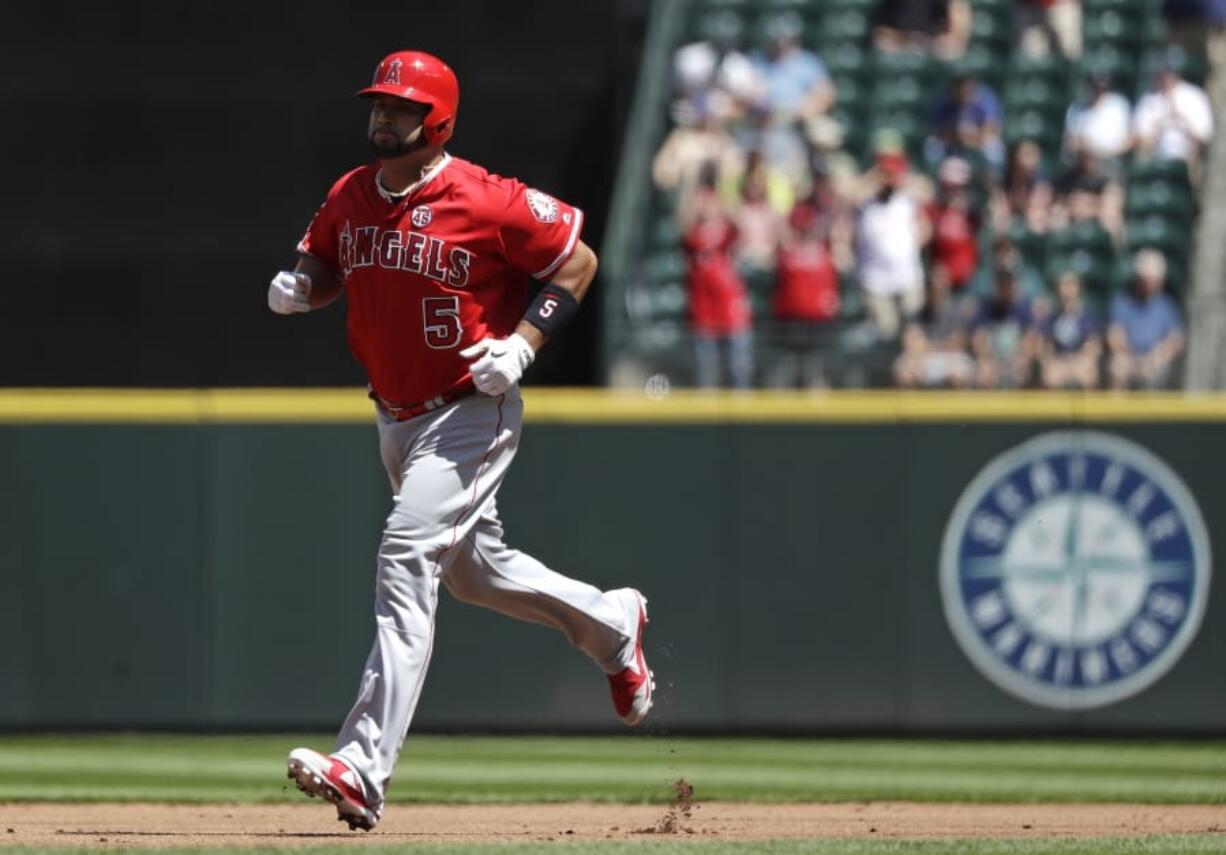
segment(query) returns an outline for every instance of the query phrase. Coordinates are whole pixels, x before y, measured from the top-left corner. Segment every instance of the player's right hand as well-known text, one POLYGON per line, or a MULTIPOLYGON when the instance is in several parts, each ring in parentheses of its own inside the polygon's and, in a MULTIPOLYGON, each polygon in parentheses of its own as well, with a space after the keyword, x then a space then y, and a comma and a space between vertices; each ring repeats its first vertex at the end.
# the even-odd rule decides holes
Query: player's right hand
POLYGON ((268 294, 268 303, 271 310, 282 315, 310 312, 311 308, 309 300, 312 284, 310 276, 304 273, 281 271, 271 281, 268 294))

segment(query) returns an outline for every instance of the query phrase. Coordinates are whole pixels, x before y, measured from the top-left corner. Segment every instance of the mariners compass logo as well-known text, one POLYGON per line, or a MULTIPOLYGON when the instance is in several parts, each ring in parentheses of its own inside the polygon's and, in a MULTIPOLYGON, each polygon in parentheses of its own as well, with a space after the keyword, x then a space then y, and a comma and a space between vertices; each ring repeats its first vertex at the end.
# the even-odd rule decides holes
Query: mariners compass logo
POLYGON ((1196 635, 1206 607, 1212 560, 1205 525, 1193 497, 1174 472, 1150 452, 1118 437, 1094 432, 1063 432, 1042 435, 997 457, 980 472, 961 496, 945 533, 939 578, 946 616, 956 640, 977 668, 999 687, 1033 704, 1065 710, 1092 708, 1116 702, 1144 690, 1172 667, 1196 635))

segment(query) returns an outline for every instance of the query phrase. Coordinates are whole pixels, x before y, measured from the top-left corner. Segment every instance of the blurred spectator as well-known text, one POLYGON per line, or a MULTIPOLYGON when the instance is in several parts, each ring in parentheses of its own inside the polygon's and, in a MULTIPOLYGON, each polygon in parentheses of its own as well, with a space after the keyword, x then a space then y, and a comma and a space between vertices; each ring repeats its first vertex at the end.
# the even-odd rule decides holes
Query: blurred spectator
POLYGON ((736 259, 740 271, 753 291, 764 292, 773 281, 777 254, 784 235, 784 220, 780 213, 772 206, 768 197, 768 174, 766 165, 758 152, 751 152, 734 217, 738 232, 736 259))
POLYGON ((803 21, 792 12, 769 17, 765 23, 765 49, 752 57, 762 83, 761 96, 757 106, 760 138, 747 147, 761 149, 769 164, 785 170, 797 180, 802 178, 806 166, 807 148, 803 130, 807 123, 820 119, 834 103, 836 91, 825 66, 817 56, 799 45, 803 21))
POLYGON ((971 173, 969 164, 960 158, 952 157, 942 162, 939 168, 936 198, 928 205, 925 212, 930 224, 929 261, 932 266, 938 265, 943 269, 950 288, 959 293, 964 291, 976 272, 978 261, 978 232, 981 222, 980 210, 972 204, 969 189, 971 173))
POLYGON ((736 43, 741 31, 739 16, 735 12, 727 11, 706 18, 704 29, 708 38, 682 46, 674 55, 674 78, 677 95, 673 105, 673 118, 680 124, 693 124, 695 113, 705 112, 725 121, 741 116, 746 106, 756 101, 760 95, 761 81, 753 64, 747 56, 737 49, 736 43))
MULTIPOLYGON (((870 167, 857 176, 846 195, 857 203, 862 204, 874 198, 887 179, 881 164, 893 164, 898 162, 894 155, 902 156, 901 164, 907 165, 905 139, 897 129, 887 127, 878 129, 873 135, 872 146, 873 158, 870 167)), ((934 188, 931 180, 920 170, 905 169, 899 187, 918 203, 925 204, 933 197, 934 188)))
POLYGON ((739 173, 727 173, 722 176, 718 188, 722 197, 730 208, 735 209, 747 195, 746 185, 751 182, 759 186, 750 191, 750 195, 764 196, 768 206, 782 217, 789 213, 794 204, 798 185, 788 174, 768 164, 759 150, 750 150, 744 154, 743 167, 739 173))
POLYGON ((1052 187, 1050 179, 1042 163, 1042 152, 1034 140, 1022 140, 1014 146, 1008 161, 1001 188, 1004 212, 997 216, 997 229, 1003 231, 1011 221, 1020 220, 1026 224, 1029 230, 1040 234, 1045 232, 1052 199, 1052 187))
POLYGON ((1158 250, 1144 248, 1135 256, 1133 285, 1129 291, 1118 294, 1112 302, 1108 342, 1111 354, 1110 365, 1111 386, 1116 389, 1135 388, 1153 389, 1167 387, 1172 379, 1174 361, 1182 352, 1184 345, 1183 327, 1178 307, 1172 297, 1163 292, 1166 274, 1166 260, 1158 250))
POLYGON ((745 284, 738 273, 732 257, 732 249, 737 239, 736 226, 725 210, 716 190, 713 170, 706 170, 696 189, 684 203, 680 211, 682 246, 687 256, 688 272, 689 306, 694 337, 697 385, 702 388, 713 388, 722 385, 726 374, 728 384, 736 388, 748 388, 752 379, 751 312, 745 284))
POLYGON ((903 334, 903 351, 893 366, 896 383, 903 387, 949 387, 960 388, 969 385, 974 375, 975 364, 967 352, 967 326, 961 304, 951 299, 949 280, 942 267, 938 264, 932 270, 926 304, 915 322, 908 324, 903 334))
POLYGON ((1080 0, 1016 0, 1014 5, 1019 49, 1022 54, 1034 58, 1044 58, 1057 51, 1072 60, 1079 59, 1082 51, 1082 13, 1080 0))
POLYGON ((812 388, 828 385, 821 358, 828 344, 830 323, 837 318, 840 304, 838 274, 832 256, 830 244, 833 227, 833 212, 807 200, 797 204, 788 219, 787 236, 779 251, 777 269, 777 285, 774 297, 774 312, 779 325, 780 344, 783 352, 770 372, 769 384, 778 387, 798 386, 812 388))
POLYGON ((971 31, 972 9, 966 0, 881 0, 876 9, 873 20, 873 41, 875 49, 886 52, 900 52, 933 53, 943 59, 956 59, 965 53, 971 31))
POLYGON ((695 114, 695 124, 679 125, 670 131, 653 161, 652 173, 655 184, 661 189, 686 195, 697 185, 699 176, 704 169, 713 167, 718 182, 738 179, 744 170, 745 154, 728 132, 722 120, 708 109, 695 114))
POLYGON ((857 249, 857 271, 868 315, 880 337, 887 340, 897 337, 902 322, 915 316, 924 305, 924 279, 921 251, 928 238, 928 229, 918 203, 904 188, 907 180, 908 166, 905 154, 897 152, 879 154, 877 165, 882 180, 874 196, 861 207, 856 231, 857 249))
POLYGON ((1095 220, 1117 242, 1121 241, 1124 225, 1124 192, 1122 184, 1105 169, 1098 157, 1087 149, 1081 149, 1075 155, 1073 161, 1061 175, 1056 185, 1056 203, 1052 210, 1050 227, 1057 230, 1075 223, 1095 220))
POLYGON ((1084 98, 1071 104, 1065 115, 1064 148, 1071 153, 1088 152, 1117 174, 1115 166, 1131 146, 1130 121, 1131 108, 1127 97, 1110 90, 1110 77, 1105 71, 1095 71, 1088 76, 1084 98))
POLYGON ((1054 311, 1042 318, 1039 325, 1042 333, 1039 350, 1040 379, 1044 387, 1054 389, 1091 389, 1099 386, 1099 361, 1102 351, 1101 330, 1098 321, 1083 303, 1081 281, 1074 272, 1064 272, 1057 282, 1057 305, 1054 311))
POLYGON ((1213 130, 1213 121, 1209 101, 1203 89, 1180 78, 1176 70, 1177 58, 1169 54, 1163 61, 1156 77, 1154 89, 1139 100, 1133 116, 1133 130, 1138 151, 1142 155, 1164 160, 1183 160, 1193 167, 1198 163, 1201 147, 1208 143, 1213 130))
POLYGON ((937 163, 951 155, 979 154, 998 175, 1003 166, 1004 150, 1001 134, 1002 111, 999 99, 990 87, 979 81, 970 72, 958 72, 950 90, 941 96, 934 105, 930 118, 929 136, 925 143, 925 153, 930 162, 937 163))
POLYGON ((976 363, 976 384, 982 388, 1020 388, 1028 383, 1031 362, 1035 355, 1037 344, 1029 302, 1020 294, 1015 272, 1007 268, 995 270, 995 286, 993 295, 980 306, 971 323, 971 344, 976 363))
POLYGON ((818 152, 811 158, 807 193, 796 205, 806 207, 816 213, 818 233, 827 246, 836 269, 840 271, 850 271, 854 265, 853 241, 855 213, 849 190, 855 179, 854 166, 818 152))
POLYGON ((1184 50, 1199 55, 1204 55, 1212 52, 1211 41, 1215 35, 1220 35, 1226 25, 1226 0, 1163 0, 1162 11, 1167 23, 1168 35, 1172 43, 1184 50))
POLYGON ((980 298, 988 298, 994 293, 996 286, 996 271, 1003 269, 1012 271, 1023 299, 1030 300, 1046 294, 1047 290, 1042 274, 1027 262, 1011 238, 1006 234, 998 234, 993 241, 991 259, 980 265, 970 287, 970 292, 980 298))

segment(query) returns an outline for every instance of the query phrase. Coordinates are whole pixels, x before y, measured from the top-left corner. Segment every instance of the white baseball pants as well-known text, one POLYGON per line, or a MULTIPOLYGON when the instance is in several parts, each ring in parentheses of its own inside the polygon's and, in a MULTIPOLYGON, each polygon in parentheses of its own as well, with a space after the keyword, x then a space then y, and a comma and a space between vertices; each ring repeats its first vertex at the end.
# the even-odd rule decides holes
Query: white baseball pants
POLYGON ((381 456, 396 495, 378 553, 375 603, 376 637, 365 666, 356 702, 341 728, 335 753, 364 778, 371 809, 381 816, 387 786, 417 704, 431 655, 439 581, 458 599, 490 608, 519 619, 554 627, 610 674, 625 668, 628 642, 638 625, 638 599, 618 591, 605 592, 552 571, 535 559, 505 546, 496 509, 496 493, 515 454, 521 432, 523 405, 517 386, 498 398, 475 395, 402 423, 378 413, 381 456))

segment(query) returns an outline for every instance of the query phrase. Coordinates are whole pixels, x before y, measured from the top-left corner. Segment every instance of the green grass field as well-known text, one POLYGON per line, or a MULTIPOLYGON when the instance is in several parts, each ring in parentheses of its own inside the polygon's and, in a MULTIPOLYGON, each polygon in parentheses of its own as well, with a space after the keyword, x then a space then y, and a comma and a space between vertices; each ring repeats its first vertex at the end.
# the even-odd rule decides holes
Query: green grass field
MULTIPOLYGON (((622 802, 665 802, 673 797, 667 783, 683 776, 695 783, 699 799, 786 802, 878 800, 1001 802, 1124 802, 1226 804, 1226 742, 1142 743, 701 739, 650 737, 593 738, 503 737, 412 737, 406 744, 390 799, 394 802, 518 802, 586 800, 622 802)), ((298 797, 284 780, 284 758, 290 748, 303 743, 327 750, 331 737, 294 735, 194 736, 120 734, 77 736, 0 736, 0 801, 75 801, 274 802, 298 797)))
MULTIPOLYGON (((682 776, 695 784, 697 801, 818 802, 876 800, 995 802, 1123 802, 1226 805, 1226 742, 1028 742, 713 739, 642 736, 597 738, 501 737, 412 737, 407 744, 390 797, 391 802, 548 802, 577 801, 663 803, 673 798, 669 783, 682 776)), ((284 758, 291 746, 306 744, 327 749, 329 737, 294 735, 196 736, 111 734, 0 736, 0 802, 59 801, 253 802, 270 803, 302 799, 284 778, 284 758)), ((977 855, 1226 852, 1226 833, 1189 836, 1083 840, 950 841, 830 840, 741 843, 681 839, 548 844, 571 855, 611 855, 625 852, 721 855, 735 853, 850 855, 888 853, 943 853, 977 855)), ((542 844, 432 845, 364 847, 420 853, 522 853, 542 851, 542 844)), ((295 849, 243 849, 247 852, 299 851, 295 849)), ((72 849, 7 850, 63 853, 72 849)))

